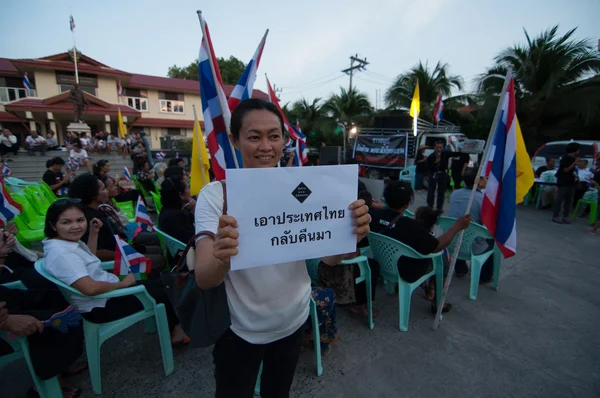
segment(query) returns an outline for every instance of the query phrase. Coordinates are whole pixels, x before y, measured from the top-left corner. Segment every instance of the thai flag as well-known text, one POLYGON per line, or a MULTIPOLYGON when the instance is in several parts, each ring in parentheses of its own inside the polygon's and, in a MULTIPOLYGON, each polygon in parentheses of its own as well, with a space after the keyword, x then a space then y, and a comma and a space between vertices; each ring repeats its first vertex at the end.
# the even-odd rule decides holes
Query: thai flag
POLYGON ((12 171, 11 170, 8 166, 6 162, 3 163, 2 171, 1 173, 6 176, 10 176, 12 175, 12 171))
POLYGON ((144 203, 141 195, 140 195, 137 202, 135 216, 135 223, 138 223, 139 227, 144 230, 150 232, 154 232, 153 223, 147 211, 146 207, 144 203))
POLYGON ((179 157, 179 154, 177 151, 175 156, 178 160, 179 157))
POLYGON ((287 150, 291 149, 292 147, 293 141, 289 135, 287 135, 287 139, 284 144, 284 149, 287 150))
POLYGON ((125 166, 124 169, 123 174, 124 178, 128 181, 132 181, 132 178, 131 173, 127 166, 125 166))
POLYGON ((166 155, 163 151, 156 153, 156 159, 160 161, 164 160, 164 159, 166 155))
POLYGON ((73 171, 78 170, 79 168, 79 160, 76 158, 71 157, 67 163, 67 168, 73 171))
POLYGON ((150 273, 151 269, 151 260, 138 252, 126 242, 121 239, 118 235, 114 235, 116 242, 115 258, 113 271, 115 275, 127 275, 131 273, 137 274, 142 273, 150 273))
POLYGON ((58 189, 56 195, 58 197, 63 197, 68 195, 68 188, 66 187, 62 187, 58 189))
POLYGON ((119 80, 117 84, 117 89, 119 98, 120 97, 122 97, 123 89, 121 81, 119 80))
POLYGON ((76 26, 75 25, 74 19, 72 15, 70 17, 69 23, 70 21, 70 30, 73 32, 76 26))
POLYGON ((436 125, 443 119, 442 115, 443 113, 444 105, 442 99, 442 94, 443 93, 439 92, 437 98, 435 107, 434 112, 434 121, 436 125))
POLYGON ((203 115, 208 146, 211 157, 211 167, 215 176, 216 180, 225 180, 225 169, 241 167, 242 163, 241 154, 233 148, 228 136, 228 129, 231 117, 217 61, 212 44, 208 27, 201 16, 200 21, 204 36, 201 45, 198 64, 199 81, 203 115))
POLYGON ((0 196, 0 227, 4 227, 10 220, 21 213, 22 209, 21 205, 15 202, 10 195, 6 189, 4 185, 4 181, 0 178, 0 182, 2 193, 0 196))
POLYGON ((246 67, 243 73, 230 95, 228 101, 228 105, 231 112, 235 109, 240 102, 244 100, 252 97, 253 88, 256 78, 257 71, 265 44, 267 36, 269 31, 267 29, 252 58, 246 67))
POLYGON ((27 72, 25 72, 23 76, 23 85, 26 90, 31 90, 32 88, 32 86, 28 78, 27 72))
POLYGON ((296 155, 294 161, 294 166, 300 166, 308 161, 307 153, 306 148, 306 137, 304 136, 299 128, 299 123, 298 126, 298 130, 291 125, 288 120, 282 109, 269 81, 268 78, 266 79, 268 88, 269 99, 277 108, 282 116, 284 123, 284 128, 285 128, 292 140, 296 141, 296 155), (297 162, 297 159, 301 159, 301 162, 297 162))
POLYGON ((516 221, 517 173, 517 135, 520 131, 516 115, 516 109, 514 89, 514 80, 511 79, 506 92, 502 97, 501 112, 493 137, 489 153, 486 159, 485 175, 488 179, 483 201, 481 213, 483 223, 488 229, 496 241, 505 258, 511 257, 516 253, 517 241, 516 221))

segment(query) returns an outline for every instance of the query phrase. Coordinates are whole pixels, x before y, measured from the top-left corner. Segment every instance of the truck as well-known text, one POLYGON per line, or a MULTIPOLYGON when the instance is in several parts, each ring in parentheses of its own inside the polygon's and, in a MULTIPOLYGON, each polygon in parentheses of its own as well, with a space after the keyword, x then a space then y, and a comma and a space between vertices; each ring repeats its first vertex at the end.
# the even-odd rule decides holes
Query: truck
MULTIPOLYGON (((418 118, 417 130, 418 134, 415 138, 411 124, 413 118, 401 116, 397 117, 391 117, 376 117, 373 128, 361 129, 356 135, 352 153, 348 154, 354 163, 360 164, 360 176, 372 179, 398 179, 400 171, 406 167, 414 165, 418 148, 426 145, 425 157, 431 153, 436 142, 443 142, 447 150, 457 151, 460 143, 467 140, 466 136, 461 132, 459 127, 442 120, 438 126, 418 118)), ((471 158, 470 166, 475 165, 478 161, 478 154, 470 154, 471 158)), ((484 145, 479 145, 479 146, 482 150, 484 145)))

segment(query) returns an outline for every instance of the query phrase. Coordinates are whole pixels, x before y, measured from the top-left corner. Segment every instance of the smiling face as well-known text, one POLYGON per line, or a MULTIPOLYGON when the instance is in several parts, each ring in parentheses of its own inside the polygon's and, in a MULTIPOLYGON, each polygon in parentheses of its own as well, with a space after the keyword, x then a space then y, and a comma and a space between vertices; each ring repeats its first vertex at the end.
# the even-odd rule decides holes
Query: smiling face
POLYGON ((234 145, 241 152, 244 168, 260 168, 275 167, 280 160, 283 152, 283 138, 280 120, 276 115, 269 111, 264 109, 250 111, 244 116, 238 140, 233 139, 234 145))
POLYGON ((59 240, 60 239, 73 242, 78 242, 85 233, 87 229, 87 221, 82 211, 75 207, 71 207, 60 214, 60 215, 56 224, 52 228, 57 232, 59 240))

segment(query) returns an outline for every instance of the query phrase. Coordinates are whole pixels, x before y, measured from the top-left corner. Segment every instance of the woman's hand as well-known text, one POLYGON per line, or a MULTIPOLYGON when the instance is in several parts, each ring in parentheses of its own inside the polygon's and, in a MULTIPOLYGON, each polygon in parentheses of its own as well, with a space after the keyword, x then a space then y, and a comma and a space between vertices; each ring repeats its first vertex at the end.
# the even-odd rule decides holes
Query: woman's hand
POLYGON ((97 234, 103 225, 103 224, 99 219, 95 218, 93 218, 90 222, 90 233, 94 233, 97 234))
POLYGON ((9 315, 4 325, 6 330, 17 336, 28 336, 39 332, 39 333, 43 332, 44 326, 42 322, 31 316, 25 315, 9 315))
POLYGON ((230 267, 230 257, 238 254, 238 244, 239 233, 236 229, 238 225, 237 221, 231 216, 224 215, 219 218, 219 225, 214 239, 213 250, 213 255, 220 265, 229 269, 230 267))
POLYGON ((368 212, 369 212, 369 207, 366 205, 364 200, 360 199, 352 203, 349 208, 352 212, 353 224, 355 228, 353 232, 357 235, 357 242, 359 242, 369 234, 370 230, 370 225, 371 217, 368 212))
POLYGON ((18 233, 18 228, 14 222, 13 220, 12 220, 8 222, 4 229, 5 232, 9 232, 10 234, 17 235, 18 233))
POLYGON ((14 235, 12 233, 5 231, 3 231, 0 240, 0 257, 6 257, 13 249, 16 243, 16 239, 14 235))
POLYGON ((125 288, 136 285, 137 282, 135 277, 134 274, 130 273, 124 279, 119 282, 120 286, 120 288, 125 288))

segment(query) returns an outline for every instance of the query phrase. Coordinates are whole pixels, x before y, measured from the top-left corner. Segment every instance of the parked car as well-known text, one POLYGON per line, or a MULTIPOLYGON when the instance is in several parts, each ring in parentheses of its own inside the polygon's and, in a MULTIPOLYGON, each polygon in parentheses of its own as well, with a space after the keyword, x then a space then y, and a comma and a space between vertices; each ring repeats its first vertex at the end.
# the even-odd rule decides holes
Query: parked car
POLYGON ((579 157, 588 161, 588 165, 590 168, 594 164, 594 160, 598 155, 598 150, 600 146, 600 141, 586 140, 571 140, 569 141, 555 141, 549 142, 543 145, 537 150, 532 158, 532 165, 534 170, 536 170, 540 167, 546 165, 546 157, 552 157, 556 159, 558 164, 558 160, 566 154, 566 146, 572 142, 578 142, 581 146, 579 157))

